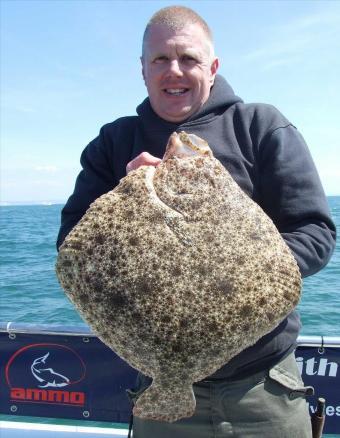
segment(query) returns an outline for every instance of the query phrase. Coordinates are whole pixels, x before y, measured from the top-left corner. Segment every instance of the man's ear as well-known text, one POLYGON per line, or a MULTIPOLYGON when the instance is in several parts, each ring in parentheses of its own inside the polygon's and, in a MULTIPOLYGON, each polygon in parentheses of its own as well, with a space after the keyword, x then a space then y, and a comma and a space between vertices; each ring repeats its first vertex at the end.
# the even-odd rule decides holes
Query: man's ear
POLYGON ((142 76, 145 84, 145 74, 144 67, 143 56, 141 56, 140 59, 142 67, 142 76))
POLYGON ((211 76, 210 80, 212 86, 214 83, 215 77, 217 73, 219 66, 219 59, 217 58, 215 58, 211 64, 210 70, 211 76))

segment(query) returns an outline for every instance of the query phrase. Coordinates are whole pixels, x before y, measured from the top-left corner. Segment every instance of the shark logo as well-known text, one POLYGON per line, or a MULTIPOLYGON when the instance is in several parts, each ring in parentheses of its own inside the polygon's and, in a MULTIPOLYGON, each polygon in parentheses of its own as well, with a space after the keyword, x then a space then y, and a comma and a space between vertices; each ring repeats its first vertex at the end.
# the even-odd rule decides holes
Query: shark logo
POLYGON ((70 384, 70 379, 62 374, 55 372, 53 368, 45 368, 46 361, 50 354, 49 352, 41 357, 36 358, 33 362, 31 366, 31 371, 34 377, 41 383, 38 387, 41 388, 53 387, 55 388, 62 387, 66 386, 70 384))
POLYGON ((8 361, 5 368, 5 375, 7 383, 10 388, 17 387, 31 387, 44 388, 53 390, 62 389, 79 383, 85 378, 86 372, 86 366, 82 358, 76 350, 67 345, 52 343, 36 343, 23 346, 14 352, 8 361))
POLYGON ((28 403, 38 403, 48 405, 76 406, 78 407, 85 406, 87 396, 83 389, 81 382, 85 379, 86 373, 86 366, 82 358, 76 350, 67 345, 41 342, 24 345, 13 353, 6 365, 5 370, 5 376, 9 390, 9 401, 17 403, 21 402, 28 403))

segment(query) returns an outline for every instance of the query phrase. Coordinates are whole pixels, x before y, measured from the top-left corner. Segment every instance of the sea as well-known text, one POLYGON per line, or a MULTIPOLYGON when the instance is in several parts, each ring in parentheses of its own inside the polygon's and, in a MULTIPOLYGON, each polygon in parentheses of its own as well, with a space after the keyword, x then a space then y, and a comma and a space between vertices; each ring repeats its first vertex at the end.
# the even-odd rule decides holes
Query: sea
MULTIPOLYGON (((60 287, 55 274, 55 263, 57 254, 55 242, 59 227, 61 210, 63 206, 59 204, 46 204, 42 205, 8 205, 0 206, 0 322, 6 322, 13 321, 23 323, 81 325, 83 321, 60 287)), ((318 273, 304 280, 302 298, 298 307, 303 325, 301 335, 340 336, 340 243, 338 239, 335 251, 327 266, 318 273)), ((331 214, 336 225, 340 230, 340 196, 328 197, 331 214)))

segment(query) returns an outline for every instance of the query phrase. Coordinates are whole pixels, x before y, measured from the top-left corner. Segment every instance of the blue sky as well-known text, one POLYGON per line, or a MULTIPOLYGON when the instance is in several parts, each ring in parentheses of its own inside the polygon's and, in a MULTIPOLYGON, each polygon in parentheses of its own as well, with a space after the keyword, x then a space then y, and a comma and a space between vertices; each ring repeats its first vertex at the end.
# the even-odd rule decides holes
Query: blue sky
MULTIPOLYGON (((1 202, 59 201, 63 203, 72 192, 75 178, 80 169, 79 162, 80 153, 87 143, 97 135, 101 126, 121 116, 134 114, 136 107, 146 96, 139 60, 143 30, 148 19, 159 8, 180 2, 93 0, 1 0, 1 202)), ((226 77, 238 95, 248 102, 264 102, 274 104, 299 129, 308 143, 328 195, 340 195, 340 1, 197 1, 183 1, 179 3, 193 8, 204 17, 214 31, 216 52, 220 59, 220 73, 226 77)))

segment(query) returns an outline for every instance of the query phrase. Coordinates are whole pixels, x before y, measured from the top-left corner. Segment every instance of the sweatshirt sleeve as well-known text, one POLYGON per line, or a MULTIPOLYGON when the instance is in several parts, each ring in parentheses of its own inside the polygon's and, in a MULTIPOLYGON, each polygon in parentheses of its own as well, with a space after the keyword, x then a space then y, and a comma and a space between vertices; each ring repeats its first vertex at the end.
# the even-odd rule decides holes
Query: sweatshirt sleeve
POLYGON ((288 125, 274 129, 263 139, 260 151, 260 192, 261 206, 272 219, 296 258, 302 277, 312 275, 324 267, 331 257, 335 244, 335 226, 331 218, 327 200, 311 155, 306 144, 301 135, 293 125, 288 125))
POLYGON ((99 136, 89 143, 82 153, 80 161, 82 169, 77 178, 74 190, 61 212, 61 225, 57 240, 57 249, 62 244, 66 236, 82 217, 92 202, 103 194, 113 189, 117 182, 114 173, 112 161, 113 148, 112 139, 108 134, 104 126, 100 132, 99 136))

